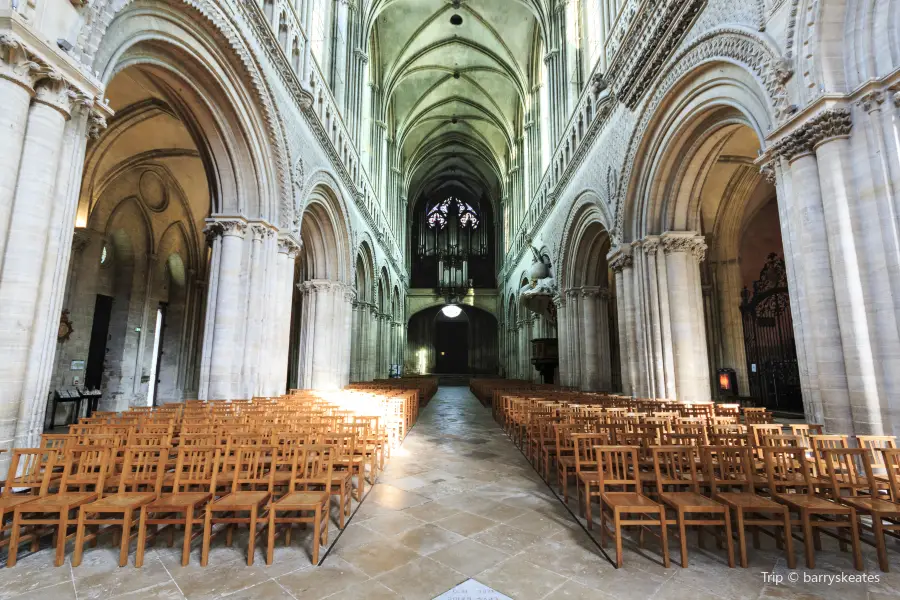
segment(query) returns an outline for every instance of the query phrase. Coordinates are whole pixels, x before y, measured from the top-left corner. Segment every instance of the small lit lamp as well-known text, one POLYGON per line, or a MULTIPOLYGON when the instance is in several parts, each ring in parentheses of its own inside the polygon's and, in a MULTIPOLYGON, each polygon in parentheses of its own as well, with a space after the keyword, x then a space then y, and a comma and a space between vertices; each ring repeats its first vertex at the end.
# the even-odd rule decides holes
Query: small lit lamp
POLYGON ((723 368, 717 370, 717 376, 719 395, 722 396, 737 396, 736 374, 735 370, 730 368, 723 368))

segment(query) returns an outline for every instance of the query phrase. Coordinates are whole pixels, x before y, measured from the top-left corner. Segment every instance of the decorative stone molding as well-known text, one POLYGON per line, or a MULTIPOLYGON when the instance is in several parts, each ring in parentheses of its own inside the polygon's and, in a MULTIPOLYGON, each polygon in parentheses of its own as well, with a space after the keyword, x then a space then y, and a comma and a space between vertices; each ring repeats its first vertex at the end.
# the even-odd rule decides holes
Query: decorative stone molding
POLYGON ((622 272, 624 269, 633 267, 633 257, 629 249, 619 248, 610 253, 607 257, 610 268, 616 273, 622 272))
POLYGON ((263 223, 256 222, 250 225, 250 229, 253 237, 251 238, 255 241, 264 241, 267 239, 271 239, 276 233, 272 227, 263 223))
POLYGON ((91 231, 83 227, 79 227, 75 229, 72 240, 72 250, 74 254, 80 254, 90 243, 93 236, 91 231))
POLYGON ((564 308, 566 304, 565 295, 568 292, 562 292, 555 295, 552 299, 552 301, 558 310, 564 308))
POLYGON ((816 146, 829 140, 848 137, 852 127, 852 119, 850 111, 844 107, 822 111, 813 117, 799 128, 777 141, 773 148, 773 153, 784 158, 789 161, 814 152, 816 146))
POLYGON ((656 255, 657 253, 660 242, 659 236, 646 236, 640 243, 642 250, 648 255, 656 255))
POLYGON ((771 184, 775 184, 776 180, 776 174, 774 166, 771 161, 764 164, 760 167, 760 172, 763 177, 767 182, 771 184))
POLYGON ((41 66, 27 50, 24 44, 8 33, 2 33, 0 37, 0 79, 6 79, 24 87, 33 93, 33 87, 40 75, 41 66))
POLYGON ((862 107, 867 112, 880 109, 885 100, 884 92, 880 90, 874 90, 862 96, 858 102, 858 105, 862 107))
POLYGON ((298 256, 302 246, 302 241, 298 243, 298 242, 288 237, 280 237, 278 240, 278 252, 282 254, 287 254, 289 259, 293 260, 298 256))
POLYGON ((603 289, 598 286, 585 286, 581 288, 581 298, 599 298, 603 289))
POLYGON ((222 219, 214 219, 206 219, 207 224, 203 231, 206 236, 207 243, 211 245, 216 237, 232 236, 237 237, 244 238, 247 228, 247 222, 239 218, 230 219, 226 218, 222 219))
POLYGON ((694 232, 666 232, 660 238, 660 242, 666 255, 681 252, 689 252, 699 263, 705 259, 708 247, 704 237, 694 232))
POLYGON ((646 90, 656 78, 668 58, 685 36, 697 16, 706 4, 706 0, 663 0, 655 3, 648 3, 639 10, 610 63, 607 72, 615 94, 630 110, 635 108, 646 90))
POLYGON ((76 101, 79 97, 63 78, 61 74, 55 71, 51 71, 46 73, 44 77, 39 80, 35 86, 35 95, 34 102, 46 105, 57 110, 64 115, 67 119, 70 117, 76 101))

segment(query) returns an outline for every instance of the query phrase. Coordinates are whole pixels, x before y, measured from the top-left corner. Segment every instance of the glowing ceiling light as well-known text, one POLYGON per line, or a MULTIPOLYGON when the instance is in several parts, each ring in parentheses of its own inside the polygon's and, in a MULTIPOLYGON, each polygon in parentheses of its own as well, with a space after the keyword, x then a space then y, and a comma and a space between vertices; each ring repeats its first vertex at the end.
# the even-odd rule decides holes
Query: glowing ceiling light
POLYGON ((443 307, 442 312, 445 316, 452 319, 457 317, 461 314, 462 310, 459 306, 455 305, 447 305, 443 307))

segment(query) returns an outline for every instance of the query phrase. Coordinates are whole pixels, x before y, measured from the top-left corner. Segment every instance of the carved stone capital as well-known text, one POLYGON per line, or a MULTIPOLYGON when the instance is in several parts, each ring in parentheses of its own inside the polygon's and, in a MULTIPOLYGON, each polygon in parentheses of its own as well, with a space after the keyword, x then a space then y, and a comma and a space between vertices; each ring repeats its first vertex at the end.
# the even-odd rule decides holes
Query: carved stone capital
POLYGON ((249 226, 252 234, 252 239, 255 241, 264 241, 271 238, 275 235, 275 231, 270 226, 263 223, 254 223, 249 226))
POLYGON ((774 185, 776 181, 776 174, 774 165, 772 161, 763 164, 760 168, 760 172, 766 181, 774 185))
POLYGON ((599 298, 601 294, 602 289, 598 286, 585 286, 581 288, 581 298, 599 298))
POLYGON ((34 85, 41 72, 41 66, 38 62, 34 61, 24 45, 12 35, 8 33, 1 33, 0 38, 0 79, 6 79, 22 86, 34 94, 34 85))
POLYGON ((246 221, 239 219, 207 219, 207 224, 204 230, 208 243, 211 244, 215 238, 229 236, 244 238, 247 229, 247 225, 246 221))
POLYGON ((72 249, 74 254, 80 254, 89 244, 92 238, 91 230, 81 227, 75 229, 72 240, 72 249))
POLYGON ((884 92, 880 90, 874 90, 863 95, 857 103, 867 112, 871 112, 874 110, 879 110, 884 102, 885 98, 884 92))
POLYGON ((301 244, 290 238, 286 237, 282 237, 278 239, 278 252, 281 254, 286 254, 290 260, 294 260, 298 255, 301 248, 301 244))
POLYGON ((557 309, 561 309, 565 307, 566 302, 564 294, 558 294, 553 296, 552 300, 557 309))
POLYGON ((65 118, 69 118, 78 101, 84 102, 79 96, 69 85, 61 73, 52 70, 44 72, 35 86, 35 95, 34 102, 48 106, 62 113, 65 118))
POLYGON ((616 273, 622 272, 624 269, 633 267, 633 257, 629 248, 619 248, 611 252, 607 257, 610 268, 616 273))
POLYGON ((705 258, 708 247, 703 236, 693 232, 666 232, 659 238, 665 254, 671 254, 683 252, 690 253, 698 262, 702 262, 705 258))
POLYGON ((646 236, 641 242, 641 246, 646 255, 656 255, 657 253, 660 242, 659 236, 652 235, 650 236, 646 236))
POLYGON ((852 119, 850 111, 844 108, 836 108, 823 111, 812 118, 799 128, 778 141, 773 148, 775 153, 790 161, 815 151, 816 146, 830 140, 849 136, 852 126, 852 119))

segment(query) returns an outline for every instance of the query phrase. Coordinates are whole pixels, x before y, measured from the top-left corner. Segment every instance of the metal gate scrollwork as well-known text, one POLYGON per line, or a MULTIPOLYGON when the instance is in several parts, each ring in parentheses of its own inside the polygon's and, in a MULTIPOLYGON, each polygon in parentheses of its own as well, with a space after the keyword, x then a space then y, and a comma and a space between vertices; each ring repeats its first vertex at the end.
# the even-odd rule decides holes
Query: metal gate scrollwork
POLYGON ((750 394, 760 404, 770 409, 798 412, 803 411, 797 356, 784 259, 771 252, 751 291, 744 287, 741 293, 741 307, 750 394))

